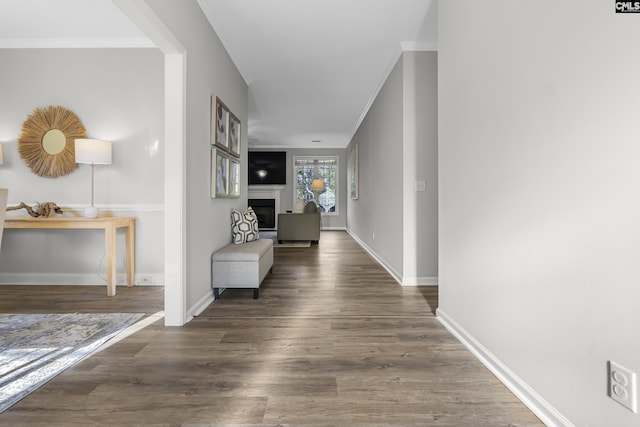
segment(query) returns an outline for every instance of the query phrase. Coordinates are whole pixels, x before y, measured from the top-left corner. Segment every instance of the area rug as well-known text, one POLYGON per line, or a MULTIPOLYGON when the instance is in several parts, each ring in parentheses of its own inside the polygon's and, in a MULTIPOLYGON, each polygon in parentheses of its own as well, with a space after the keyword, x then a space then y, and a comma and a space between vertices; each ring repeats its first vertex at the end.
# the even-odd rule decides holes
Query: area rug
POLYGON ((102 345, 142 317, 142 313, 104 313, 76 314, 0 314, 0 414, 21 399, 57 375, 92 353, 102 345))

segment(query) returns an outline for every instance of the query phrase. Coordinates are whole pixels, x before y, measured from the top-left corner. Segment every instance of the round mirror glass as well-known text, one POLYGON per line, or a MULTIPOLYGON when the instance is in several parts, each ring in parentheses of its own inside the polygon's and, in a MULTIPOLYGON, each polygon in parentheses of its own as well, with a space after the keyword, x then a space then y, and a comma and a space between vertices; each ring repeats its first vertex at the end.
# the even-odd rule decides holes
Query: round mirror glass
POLYGON ((55 155, 60 153, 64 150, 66 143, 66 137, 63 132, 57 129, 51 129, 44 134, 42 138, 42 144, 43 148, 47 153, 51 155, 55 155))

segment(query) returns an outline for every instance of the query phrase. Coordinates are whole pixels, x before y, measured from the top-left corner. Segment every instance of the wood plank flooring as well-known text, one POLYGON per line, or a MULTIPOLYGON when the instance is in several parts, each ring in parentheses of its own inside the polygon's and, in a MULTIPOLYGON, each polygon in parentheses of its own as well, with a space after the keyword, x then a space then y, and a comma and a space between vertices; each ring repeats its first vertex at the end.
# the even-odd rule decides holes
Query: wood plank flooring
MULTIPOLYGON (((251 290, 228 290, 193 321, 181 328, 168 328, 159 321, 69 369, 0 416, 0 426, 71 426, 76 425, 277 427, 374 426, 378 427, 443 426, 542 426, 541 422, 439 324, 433 313, 437 305, 437 288, 401 288, 346 232, 323 231, 319 245, 308 248, 275 248, 274 272, 262 284, 259 300, 253 300, 251 290)), ((117 299, 107 299, 92 288, 42 287, 36 297, 32 287, 0 287, 0 312, 99 311, 138 311, 152 313, 161 308, 162 288, 118 288, 117 299)))

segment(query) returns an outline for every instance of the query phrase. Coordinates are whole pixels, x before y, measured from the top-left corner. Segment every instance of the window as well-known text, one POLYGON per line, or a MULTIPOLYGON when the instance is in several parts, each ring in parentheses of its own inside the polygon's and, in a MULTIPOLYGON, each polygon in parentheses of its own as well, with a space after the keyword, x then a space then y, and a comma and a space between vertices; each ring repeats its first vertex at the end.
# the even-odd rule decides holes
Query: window
POLYGON ((294 200, 300 199, 306 202, 313 200, 319 207, 322 213, 338 213, 338 208, 337 203, 338 159, 335 155, 326 157, 294 157, 293 161, 295 182, 294 189, 294 200))

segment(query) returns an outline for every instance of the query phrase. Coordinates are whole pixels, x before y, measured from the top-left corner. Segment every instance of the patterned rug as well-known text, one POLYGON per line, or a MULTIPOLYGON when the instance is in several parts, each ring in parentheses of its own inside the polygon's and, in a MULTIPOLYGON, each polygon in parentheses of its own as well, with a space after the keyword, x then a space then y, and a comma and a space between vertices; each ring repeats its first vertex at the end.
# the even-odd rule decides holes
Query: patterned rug
POLYGON ((141 318, 144 314, 138 313, 79 314, 0 314, 0 413, 66 369, 89 355, 110 339, 141 318))

